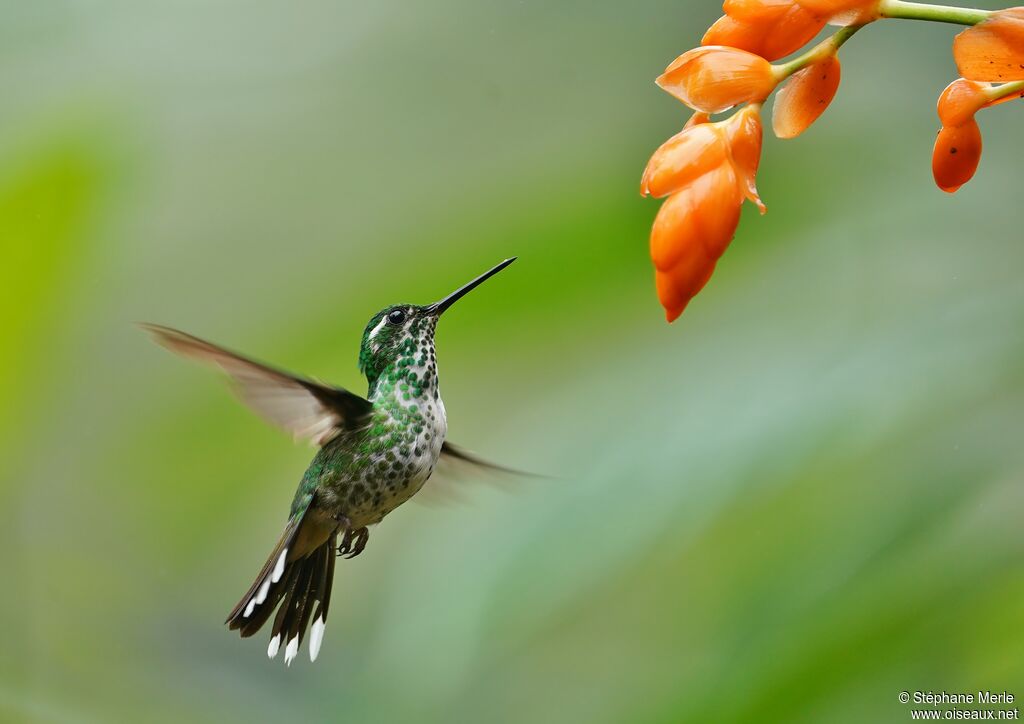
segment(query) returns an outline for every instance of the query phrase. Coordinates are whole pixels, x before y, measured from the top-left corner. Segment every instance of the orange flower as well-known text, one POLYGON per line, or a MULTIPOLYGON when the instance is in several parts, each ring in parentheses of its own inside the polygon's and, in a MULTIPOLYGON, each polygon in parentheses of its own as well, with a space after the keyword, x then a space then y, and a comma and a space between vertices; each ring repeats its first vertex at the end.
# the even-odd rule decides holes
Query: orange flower
POLYGON ((952 127, 962 125, 973 119, 975 113, 988 103, 989 98, 986 92, 990 87, 987 83, 981 83, 961 78, 949 84, 940 95, 937 104, 937 111, 943 126, 952 127))
POLYGON ((835 25, 859 25, 874 21, 880 17, 879 8, 880 0, 796 0, 800 5, 811 13, 827 18, 829 23, 835 25))
POLYGON ((982 139, 977 122, 973 119, 959 126, 943 127, 938 134, 933 151, 932 166, 934 179, 939 188, 948 193, 953 193, 972 178, 979 164, 982 147, 982 139))
POLYGON ((1001 84, 992 84, 960 78, 947 86, 939 97, 937 110, 942 126, 934 146, 932 163, 935 182, 942 190, 952 193, 972 178, 979 164, 982 147, 981 135, 974 116, 979 110, 1012 100, 1024 97, 1024 83, 1016 82, 1001 84))
POLYGON ((772 65, 763 58, 747 51, 721 46, 705 46, 688 51, 676 59, 656 81, 659 86, 692 108, 708 113, 716 113, 745 102, 757 102, 767 97, 776 86, 778 79, 772 65))
POLYGON ((980 130, 974 116, 989 100, 987 92, 989 85, 961 78, 948 85, 939 97, 937 111, 942 124, 933 149, 932 164, 933 176, 938 187, 952 194, 973 177, 979 164, 982 148, 982 140, 980 130))
POLYGON ((1024 80, 1024 7, 1016 7, 997 12, 984 21, 958 34, 954 40, 953 51, 959 72, 965 78, 982 81, 1001 81, 1024 80))
POLYGON ((718 260, 734 236, 744 195, 765 211, 753 183, 760 157, 762 133, 758 106, 752 104, 725 121, 692 125, 668 141, 656 151, 644 172, 641 193, 659 196, 670 194, 655 217, 650 240, 650 254, 655 267, 656 287, 668 321, 674 321, 709 279, 718 260))
POLYGON ((773 130, 779 138, 792 138, 802 133, 826 110, 836 93, 840 82, 841 71, 839 59, 832 55, 797 72, 777 94, 773 108, 773 130))
POLYGON ((680 189, 723 163, 727 159, 728 151, 717 124, 703 123, 685 129, 671 138, 655 151, 645 169, 641 182, 641 194, 660 198, 680 189))
POLYGON ((879 6, 881 0, 725 0, 723 7, 725 14, 710 27, 702 39, 703 46, 727 46, 747 51, 772 61, 793 53, 811 41, 827 23, 842 25, 864 24, 880 17, 879 6))
POLYGON ((679 317, 689 302, 704 286, 710 277, 719 258, 733 237, 738 224, 742 199, 734 172, 728 164, 722 164, 703 176, 690 186, 668 198, 659 210, 651 231, 651 255, 655 268, 656 290, 669 322, 679 317))
POLYGON ((744 195, 765 213, 765 207, 757 194, 755 178, 761 154, 762 130, 758 106, 748 106, 724 121, 709 123, 705 114, 695 114, 681 132, 662 144, 651 157, 643 173, 640 190, 642 195, 659 198, 678 191, 723 163, 730 163, 736 173, 744 195))
MULTIPOLYGON (((826 25, 826 20, 811 13, 798 4, 783 5, 781 13, 767 11, 781 6, 766 3, 762 0, 743 0, 745 5, 762 5, 767 9, 761 18, 754 11, 744 16, 732 13, 730 5, 738 4, 733 0, 726 0, 725 7, 727 13, 712 25, 702 38, 702 46, 719 45, 742 49, 760 56, 770 61, 789 55, 807 44, 826 25)), ((740 12, 746 12, 748 8, 743 8, 740 12)))

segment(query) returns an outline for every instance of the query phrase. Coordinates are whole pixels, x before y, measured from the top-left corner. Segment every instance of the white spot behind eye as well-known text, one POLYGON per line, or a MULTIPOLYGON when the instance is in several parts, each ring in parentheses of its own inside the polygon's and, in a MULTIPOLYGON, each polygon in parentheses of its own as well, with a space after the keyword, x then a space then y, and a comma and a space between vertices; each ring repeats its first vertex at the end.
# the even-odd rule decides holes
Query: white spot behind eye
POLYGON ((387 320, 385 315, 378 324, 378 325, 371 330, 369 337, 370 340, 373 340, 382 327, 386 324, 387 320))

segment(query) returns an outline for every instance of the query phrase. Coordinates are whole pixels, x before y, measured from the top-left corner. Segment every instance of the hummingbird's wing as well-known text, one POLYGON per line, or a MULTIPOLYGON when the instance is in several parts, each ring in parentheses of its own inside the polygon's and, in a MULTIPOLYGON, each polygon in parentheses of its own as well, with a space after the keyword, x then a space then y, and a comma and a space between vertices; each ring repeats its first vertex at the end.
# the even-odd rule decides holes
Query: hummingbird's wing
POLYGON ((441 452, 441 462, 463 467, 466 471, 471 471, 475 468, 478 472, 483 471, 508 475, 527 477, 539 477, 534 474, 518 470, 487 461, 445 440, 442 445, 441 452))
POLYGON ((160 325, 142 324, 142 328, 151 333, 159 344, 182 356, 218 366, 233 379, 239 397, 253 410, 270 422, 290 432, 297 438, 306 438, 318 445, 323 445, 344 429, 356 428, 364 424, 373 407, 367 400, 342 388, 330 386, 269 367, 186 333, 160 325))
POLYGON ((441 454, 434 472, 430 477, 427 483, 414 499, 425 504, 447 503, 462 500, 464 487, 461 483, 474 482, 485 482, 507 489, 513 478, 540 478, 545 476, 518 470, 490 462, 445 440, 442 445, 441 454))

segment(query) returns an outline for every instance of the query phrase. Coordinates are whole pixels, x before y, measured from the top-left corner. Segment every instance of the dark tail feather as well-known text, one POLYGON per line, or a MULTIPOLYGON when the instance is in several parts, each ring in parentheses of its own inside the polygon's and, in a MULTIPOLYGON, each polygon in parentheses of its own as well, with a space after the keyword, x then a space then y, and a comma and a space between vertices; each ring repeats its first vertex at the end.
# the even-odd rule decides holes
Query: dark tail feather
POLYGON ((268 654, 273 659, 282 641, 286 642, 285 661, 289 665, 296 656, 312 617, 314 621, 310 634, 309 653, 311 661, 316 660, 322 643, 335 562, 336 536, 332 535, 326 542, 307 556, 294 564, 287 591, 275 617, 268 654))
POLYGON ((287 556, 301 524, 302 516, 298 516, 289 521, 281 537, 249 589, 232 610, 225 621, 231 630, 240 630, 241 636, 246 637, 255 634, 265 622, 287 588, 288 570, 292 564, 287 561, 287 556))
POLYGON ((229 615, 226 622, 231 630, 239 630, 242 637, 252 636, 267 622, 274 610, 278 610, 267 655, 274 659, 283 639, 286 643, 285 661, 289 665, 296 655, 316 604, 318 613, 311 632, 310 653, 311 660, 315 660, 322 641, 334 569, 336 536, 332 535, 324 543, 302 558, 288 561, 288 553, 298 534, 302 515, 291 521, 252 585, 229 615))

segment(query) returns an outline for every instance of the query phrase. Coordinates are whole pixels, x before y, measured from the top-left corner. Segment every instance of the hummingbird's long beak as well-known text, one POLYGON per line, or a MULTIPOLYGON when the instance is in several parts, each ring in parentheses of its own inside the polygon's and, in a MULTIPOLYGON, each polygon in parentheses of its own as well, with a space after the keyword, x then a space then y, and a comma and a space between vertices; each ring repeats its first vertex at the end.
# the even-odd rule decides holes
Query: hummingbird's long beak
POLYGON ((426 307, 425 312, 438 316, 454 304, 459 299, 476 287, 515 261, 517 257, 513 257, 503 261, 494 267, 453 292, 442 299, 426 307))

